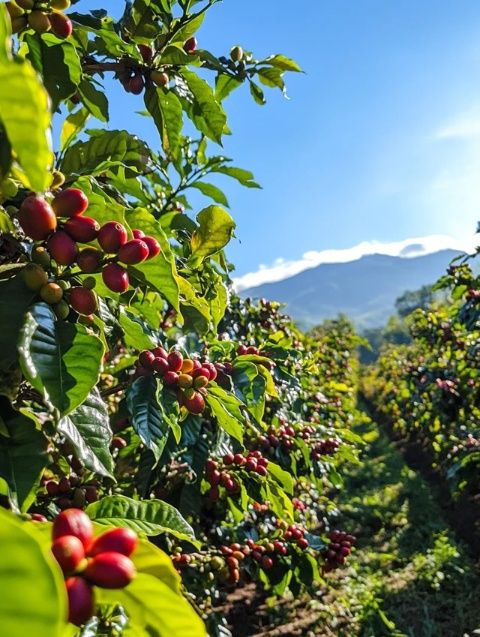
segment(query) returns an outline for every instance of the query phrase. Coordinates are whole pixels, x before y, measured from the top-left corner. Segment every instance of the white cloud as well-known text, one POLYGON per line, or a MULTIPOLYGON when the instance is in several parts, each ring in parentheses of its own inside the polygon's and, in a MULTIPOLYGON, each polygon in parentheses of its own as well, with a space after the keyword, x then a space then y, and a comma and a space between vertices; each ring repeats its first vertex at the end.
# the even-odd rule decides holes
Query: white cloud
POLYGON ((470 252, 474 251, 479 241, 478 237, 473 236, 460 239, 445 235, 432 235, 424 237, 408 239, 401 241, 386 243, 375 241, 365 241, 351 248, 343 249, 335 249, 306 252, 301 259, 290 261, 279 258, 271 265, 260 265, 258 270, 233 279, 235 290, 240 291, 266 283, 279 281, 295 275, 303 271, 317 266, 323 263, 342 263, 357 260, 366 255, 379 254, 409 258, 433 253, 445 249, 455 249, 470 252))
POLYGON ((470 140, 480 136, 480 115, 464 114, 434 132, 433 139, 436 140, 470 140))

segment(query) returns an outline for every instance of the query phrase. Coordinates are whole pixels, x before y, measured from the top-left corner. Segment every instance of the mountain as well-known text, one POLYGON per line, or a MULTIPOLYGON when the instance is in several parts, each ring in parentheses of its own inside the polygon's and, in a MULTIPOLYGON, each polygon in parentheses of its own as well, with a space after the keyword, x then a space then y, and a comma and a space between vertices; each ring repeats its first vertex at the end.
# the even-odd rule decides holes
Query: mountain
POLYGON ((328 318, 333 318, 342 313, 350 317, 358 329, 362 329, 382 326, 391 315, 395 313, 395 300, 407 290, 416 290, 425 285, 432 284, 444 273, 450 261, 461 253, 453 250, 444 250, 419 257, 395 257, 377 254, 365 256, 357 260, 345 263, 322 264, 280 281, 265 284, 244 290, 240 293, 242 297, 265 298, 287 304, 286 310, 302 327, 309 328, 328 318))

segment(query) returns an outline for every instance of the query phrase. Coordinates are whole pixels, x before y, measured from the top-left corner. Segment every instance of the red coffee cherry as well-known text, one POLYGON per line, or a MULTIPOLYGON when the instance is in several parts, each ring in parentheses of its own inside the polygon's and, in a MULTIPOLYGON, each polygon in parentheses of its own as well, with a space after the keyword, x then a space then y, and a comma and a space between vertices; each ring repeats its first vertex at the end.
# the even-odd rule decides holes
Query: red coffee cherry
POLYGON ((134 238, 137 239, 142 239, 145 237, 145 233, 142 230, 138 229, 133 229, 132 232, 134 238))
POLYGON ((125 87, 130 93, 137 95, 141 94, 145 86, 145 83, 142 75, 139 72, 129 79, 125 87))
POLYGON ((94 613, 94 595, 91 586, 81 577, 69 577, 65 583, 68 597, 69 607, 68 621, 73 624, 80 626, 90 619, 94 613))
POLYGON ((158 241, 154 237, 148 236, 143 236, 142 241, 147 245, 149 252, 147 260, 156 257, 161 251, 161 247, 158 241))
POLYGON ((205 408, 205 401, 203 397, 199 392, 195 392, 192 398, 184 398, 184 404, 190 413, 197 415, 203 412, 205 408))
POLYGON ((98 241, 103 250, 108 253, 117 253, 122 245, 123 245, 127 242, 128 236, 127 232, 123 225, 115 221, 111 221, 104 224, 100 229, 98 236, 98 241))
POLYGON ((152 350, 152 352, 156 358, 158 357, 163 358, 166 360, 168 356, 168 353, 163 347, 159 346, 152 350))
POLYGON ((56 195, 52 203, 52 207, 58 217, 71 217, 83 214, 88 206, 88 200, 85 194, 79 188, 68 188, 56 195))
POLYGON ((60 566, 64 574, 68 575, 76 570, 85 558, 85 549, 80 539, 71 535, 65 535, 55 540, 52 545, 51 550, 56 560, 60 566))
POLYGON ((49 19, 51 27, 52 32, 58 37, 62 39, 67 39, 72 33, 73 29, 73 25, 70 19, 66 16, 60 13, 53 12, 49 14, 49 19))
POLYGON ((261 565, 263 569, 267 570, 273 567, 273 559, 267 556, 263 556, 261 560, 261 565))
POLYGON ((163 379, 164 383, 169 386, 173 386, 177 384, 178 380, 178 375, 177 373, 172 371, 167 371, 163 377, 163 379))
POLYGON ((84 576, 92 583, 103 588, 112 589, 122 588, 128 585, 134 578, 136 574, 136 570, 132 561, 123 554, 115 552, 105 552, 97 555, 90 561, 84 572, 84 576))
POLYGON ((150 351, 149 350, 145 350, 140 353, 138 358, 139 362, 144 368, 148 369, 152 369, 152 365, 155 359, 155 355, 150 351))
POLYGON ((53 522, 52 535, 52 539, 54 540, 67 535, 72 535, 79 538, 86 550, 89 546, 93 538, 93 526, 91 521, 87 514, 80 509, 70 508, 61 512, 53 522))
POLYGON ((163 87, 167 86, 170 80, 170 79, 167 73, 159 71, 160 70, 152 70, 150 76, 151 81, 156 85, 162 87, 163 87))
POLYGON ((102 553, 109 552, 120 553, 128 557, 135 551, 138 543, 138 539, 137 535, 133 530, 126 528, 114 528, 103 533, 94 540, 89 550, 88 555, 92 557, 102 553))
POLYGON ((100 228, 100 224, 95 219, 84 216, 78 216, 70 218, 65 224, 64 230, 69 234, 71 238, 78 242, 87 243, 97 238, 100 228))
POLYGON ((121 266, 115 263, 111 263, 105 267, 102 272, 102 279, 107 287, 114 292, 123 293, 129 288, 129 279, 126 270, 121 266))
POLYGON ((197 41, 195 37, 190 37, 192 38, 187 39, 184 44, 184 51, 189 54, 191 54, 195 52, 197 47, 197 41))
POLYGON ((98 307, 96 295, 92 290, 82 287, 72 287, 70 291, 69 301, 72 308, 80 314, 88 316, 94 313, 98 307))
POLYGON ((159 374, 163 376, 164 375, 169 372, 169 366, 167 360, 163 358, 159 357, 155 357, 153 362, 152 365, 152 370, 159 374))
POLYGON ((19 222, 22 229, 27 236, 34 240, 41 240, 45 239, 56 229, 57 221, 55 214, 51 206, 43 197, 32 195, 26 198, 22 203, 19 210, 18 217, 19 222))
POLYGON ((72 265, 76 260, 78 252, 77 244, 73 240, 66 232, 59 230, 50 237, 47 243, 47 249, 53 259, 60 265, 72 265))
POLYGON ((77 263, 82 272, 87 273, 92 273, 96 272, 100 269, 100 265, 103 257, 103 253, 95 248, 85 248, 81 250, 77 258, 77 263))
POLYGON ((208 370, 209 372, 209 380, 213 381, 214 380, 215 380, 218 374, 217 370, 214 364, 209 362, 205 362, 202 366, 203 368, 208 370))
POLYGON ((132 239, 120 247, 118 254, 118 259, 123 263, 132 265, 140 263, 147 259, 149 255, 149 249, 142 239, 132 239))
POLYGON ((143 60, 146 64, 148 64, 152 61, 153 57, 153 51, 151 47, 147 45, 143 44, 138 44, 138 48, 143 60))
POLYGON ((183 362, 183 357, 181 353, 177 351, 173 351, 169 353, 167 358, 170 370, 174 372, 178 372, 181 370, 183 362))

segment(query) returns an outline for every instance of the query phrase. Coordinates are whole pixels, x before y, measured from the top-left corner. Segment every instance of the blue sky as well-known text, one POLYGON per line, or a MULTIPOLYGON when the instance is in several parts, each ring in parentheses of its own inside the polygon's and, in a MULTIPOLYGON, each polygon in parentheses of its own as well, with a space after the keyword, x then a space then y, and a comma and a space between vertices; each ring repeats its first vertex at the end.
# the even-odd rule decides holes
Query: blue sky
MULTIPOLYGON (((280 52, 296 59, 307 74, 287 76, 289 101, 278 92, 269 92, 267 107, 256 107, 245 90, 240 90, 225 102, 234 136, 226 139, 225 154, 235 159, 235 164, 252 170, 264 190, 246 190, 228 181, 223 181, 237 225, 237 236, 228 253, 240 276, 276 262, 302 262, 304 253, 349 248, 363 242, 399 242, 412 237, 441 234, 461 239, 473 233, 480 214, 480 3, 476 0, 334 0, 225 0, 210 11, 199 34, 199 45, 221 55, 237 42, 260 56, 280 52)), ((111 101, 112 127, 132 127, 124 113, 142 108, 142 99, 127 95, 115 84, 111 101)), ((155 131, 143 117, 137 119, 132 128, 154 147, 158 144, 155 131)), ((117 15, 124 4, 118 0, 102 0, 101 5, 117 15)), ((81 11, 98 6, 98 0, 81 0, 76 8, 81 11)))

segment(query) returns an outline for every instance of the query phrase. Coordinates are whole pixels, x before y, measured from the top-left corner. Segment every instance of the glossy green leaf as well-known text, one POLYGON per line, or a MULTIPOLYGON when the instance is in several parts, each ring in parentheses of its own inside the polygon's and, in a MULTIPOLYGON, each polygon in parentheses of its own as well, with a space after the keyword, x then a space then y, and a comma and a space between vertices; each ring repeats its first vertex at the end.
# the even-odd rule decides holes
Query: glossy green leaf
POLYGON ((107 407, 97 388, 94 388, 83 403, 58 422, 58 431, 68 438, 76 450, 76 455, 88 469, 100 475, 113 478, 114 462, 110 450, 112 435, 107 407))
POLYGON ((59 410, 61 415, 67 415, 83 402, 97 382, 105 349, 99 338, 90 332, 82 325, 57 320, 52 310, 48 305, 41 303, 32 307, 28 313, 19 344, 20 359, 25 376, 36 389, 45 395, 46 400, 59 410))
POLYGON ((201 193, 219 203, 228 207, 229 205, 228 201, 225 195, 221 189, 214 185, 206 182, 197 181, 192 184, 191 183, 191 187, 198 189, 201 193))
POLYGON ((187 113, 197 128, 213 141, 220 143, 225 130, 227 119, 224 111, 220 103, 218 102, 212 89, 208 83, 193 72, 186 69, 182 69, 182 75, 193 98, 193 103, 187 113))
POLYGON ((98 601, 105 603, 119 603, 124 607, 133 624, 141 627, 147 630, 150 637, 208 637, 205 628, 201 620, 183 596, 174 592, 162 581, 150 575, 143 573, 138 573, 132 583, 124 589, 110 591, 103 589, 98 589, 98 601))
POLYGON ((175 158, 178 152, 181 139, 181 132, 183 124, 183 110, 180 101, 173 91, 155 87, 152 85, 147 87, 144 98, 146 107, 152 117, 159 132, 165 154, 174 156, 175 158))
POLYGON ((242 85, 242 82, 238 80, 234 77, 222 73, 217 76, 216 83, 215 94, 216 99, 221 102, 227 97, 236 89, 242 85))
POLYGON ((16 412, 10 407, 6 398, 0 397, 1 410, 4 430, 0 432, 0 476, 7 482, 11 496, 21 510, 27 510, 34 498, 33 491, 38 484, 42 473, 48 462, 47 446, 48 442, 43 433, 36 428, 35 421, 20 412, 16 412))
POLYGON ((65 174, 90 175, 97 175, 112 167, 119 165, 127 166, 138 169, 143 169, 149 157, 149 152, 145 144, 135 136, 123 130, 116 130, 112 131, 103 131, 99 134, 91 137, 88 141, 79 141, 68 148, 60 164, 60 168, 65 174))
POLYGON ((15 152, 28 180, 31 189, 37 191, 43 191, 49 186, 51 179, 50 169, 53 162, 53 156, 50 131, 51 118, 48 93, 41 83, 34 69, 28 61, 13 60, 5 60, 0 66, 0 119, 4 127, 13 151, 15 152))
POLYGON ((0 281, 0 349, 1 353, 0 362, 0 369, 6 369, 17 360, 17 343, 25 318, 25 312, 37 295, 28 289, 23 282, 22 276, 20 275, 5 281, 0 281))
POLYGON ((144 323, 141 318, 123 308, 120 308, 119 324, 124 331, 125 344, 138 350, 150 349, 156 346, 156 342, 150 331, 144 323))
POLYGON ((300 66, 293 60, 283 55, 277 55, 266 58, 265 62, 279 69, 286 71, 301 72, 300 66))
POLYGON ((215 169, 214 173, 215 172, 223 174, 235 179, 242 185, 249 188, 262 188, 259 184, 254 181, 254 177, 253 173, 247 170, 236 167, 228 166, 222 166, 215 169))
POLYGON ((232 218, 224 209, 219 206, 212 205, 202 210, 197 216, 198 228, 194 233, 191 240, 192 255, 191 259, 193 264, 199 264, 204 258, 216 253, 223 249, 231 239, 236 225, 232 218))
POLYGON ((2 548, 2 558, 0 562, 0 603, 1 633, 7 637, 23 637, 30 635, 37 637, 62 637, 66 625, 65 618, 67 614, 65 586, 59 569, 48 552, 38 541, 34 534, 28 532, 29 523, 22 523, 6 510, 0 508, 0 544, 2 548))
POLYGON ((153 376, 145 376, 136 379, 128 389, 126 395, 127 404, 133 427, 140 437, 142 441, 154 454, 157 461, 159 460, 167 440, 169 429, 169 424, 164 420, 163 412, 157 400, 157 379, 153 376))
POLYGON ((217 385, 209 385, 208 392, 206 396, 206 402, 212 413, 216 419, 219 427, 224 430, 232 437, 241 442, 243 441, 244 417, 241 410, 242 404, 233 394, 228 393, 217 385))
POLYGON ((130 528, 138 533, 152 536, 167 533, 183 541, 195 540, 193 530, 176 508, 161 500, 134 500, 125 496, 106 496, 99 501, 88 506, 87 511, 92 520, 100 524, 130 528))
POLYGON ((96 118, 101 121, 106 122, 109 120, 109 107, 106 95, 96 87, 93 81, 89 79, 82 79, 78 86, 78 91, 83 103, 90 113, 96 118))
POLYGON ((62 127, 60 141, 60 148, 62 151, 66 149, 83 129, 90 115, 88 109, 84 108, 80 108, 80 109, 71 113, 66 117, 62 127))

